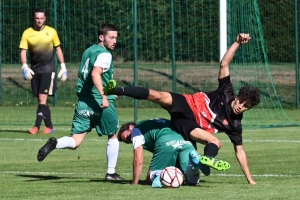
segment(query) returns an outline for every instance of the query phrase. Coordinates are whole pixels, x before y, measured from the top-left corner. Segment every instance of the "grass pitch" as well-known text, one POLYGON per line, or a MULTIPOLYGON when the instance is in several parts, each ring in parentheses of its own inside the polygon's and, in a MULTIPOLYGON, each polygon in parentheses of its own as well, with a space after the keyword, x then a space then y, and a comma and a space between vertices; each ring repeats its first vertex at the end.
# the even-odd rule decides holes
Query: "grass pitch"
MULTIPOLYGON (((300 127, 286 127, 281 128, 245 130, 243 134, 244 144, 248 159, 251 172, 258 185, 249 185, 246 180, 235 157, 231 142, 225 134, 221 133, 216 135, 223 141, 223 146, 219 153, 218 157, 229 162, 232 167, 228 171, 220 172, 213 169, 210 176, 206 177, 202 174, 200 184, 195 187, 183 186, 177 189, 166 189, 152 188, 148 185, 144 185, 145 176, 151 159, 151 153, 145 152, 144 165, 140 185, 130 185, 132 178, 132 147, 123 143, 120 146, 120 154, 116 171, 127 180, 120 182, 106 182, 104 178, 106 171, 106 153, 107 137, 98 137, 94 131, 90 133, 80 148, 76 150, 55 150, 40 164, 36 159, 38 149, 46 142, 50 135, 28 135, 25 130, 13 131, 4 130, 0 131, 0 175, 1 179, 0 186, 1 190, 0 199, 105 199, 224 199, 298 199, 298 192, 300 174, 299 170, 300 158, 299 153, 300 133, 300 127)), ((52 136, 58 137, 69 135, 69 127, 59 127, 52 136)), ((289 114, 297 119, 298 111, 290 111, 289 114)), ((198 151, 202 154, 203 146, 199 144, 198 151)), ((124 122, 127 115, 120 114, 124 122)))

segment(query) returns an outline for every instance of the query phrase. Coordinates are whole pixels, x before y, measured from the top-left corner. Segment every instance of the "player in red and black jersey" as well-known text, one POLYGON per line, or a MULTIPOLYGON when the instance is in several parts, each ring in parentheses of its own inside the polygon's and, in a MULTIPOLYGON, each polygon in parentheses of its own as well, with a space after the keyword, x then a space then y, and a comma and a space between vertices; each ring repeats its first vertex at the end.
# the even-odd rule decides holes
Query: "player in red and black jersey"
POLYGON ((35 125, 29 132, 31 134, 37 134, 40 128, 42 121, 44 120, 46 126, 43 132, 45 134, 51 133, 54 131, 51 119, 51 113, 47 101, 48 96, 53 96, 56 91, 54 49, 56 53, 59 61, 61 65, 61 69, 58 76, 64 82, 67 78, 67 70, 64 61, 64 57, 60 45, 60 41, 57 33, 55 29, 49 26, 45 25, 46 19, 46 11, 42 9, 36 9, 34 12, 34 23, 33 27, 28 28, 23 32, 19 48, 21 49, 20 56, 24 79, 31 80, 31 84, 33 96, 38 98, 39 104, 37 109, 35 125), (31 68, 28 67, 27 60, 27 51, 29 51, 30 60, 31 64, 31 68))
POLYGON ((237 36, 236 40, 227 51, 222 59, 218 76, 219 86, 217 90, 209 92, 198 92, 194 94, 178 94, 170 92, 162 92, 140 87, 116 87, 115 81, 111 79, 111 84, 104 89, 104 93, 108 93, 121 96, 124 95, 132 97, 136 99, 146 99, 158 104, 168 111, 171 117, 172 127, 174 130, 182 134, 185 139, 195 143, 196 141, 205 145, 204 153, 206 160, 201 160, 202 163, 219 170, 225 170, 230 167, 225 161, 221 161, 215 158, 222 145, 219 139, 212 134, 219 132, 225 132, 229 137, 234 146, 237 159, 247 179, 250 184, 256 184, 256 182, 252 179, 248 165, 247 157, 243 147, 242 138, 242 126, 241 121, 243 117, 243 112, 257 105, 260 101, 260 92, 258 88, 242 87, 237 95, 235 95, 232 84, 230 80, 229 65, 240 45, 248 42, 251 38, 248 34, 242 33, 237 36))

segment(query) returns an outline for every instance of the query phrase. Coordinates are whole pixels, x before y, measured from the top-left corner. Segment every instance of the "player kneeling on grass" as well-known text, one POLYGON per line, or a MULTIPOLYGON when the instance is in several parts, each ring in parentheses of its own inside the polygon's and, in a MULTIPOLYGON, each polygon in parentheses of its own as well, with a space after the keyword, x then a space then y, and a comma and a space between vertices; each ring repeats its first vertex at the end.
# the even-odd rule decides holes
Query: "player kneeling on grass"
POLYGON ((134 149, 133 166, 133 177, 132 184, 138 184, 142 172, 143 162, 143 149, 144 149, 154 154, 150 164, 148 173, 146 178, 146 182, 154 187, 162 187, 160 180, 160 174, 162 170, 169 166, 177 166, 185 175, 187 184, 196 186, 200 179, 199 167, 205 175, 210 175, 210 168, 202 166, 200 162, 201 157, 197 152, 194 147, 189 141, 185 141, 181 135, 171 129, 170 130, 171 123, 169 120, 163 119, 153 119, 151 120, 145 120, 138 123, 130 122, 122 125, 118 132, 118 139, 128 144, 132 144, 134 149))

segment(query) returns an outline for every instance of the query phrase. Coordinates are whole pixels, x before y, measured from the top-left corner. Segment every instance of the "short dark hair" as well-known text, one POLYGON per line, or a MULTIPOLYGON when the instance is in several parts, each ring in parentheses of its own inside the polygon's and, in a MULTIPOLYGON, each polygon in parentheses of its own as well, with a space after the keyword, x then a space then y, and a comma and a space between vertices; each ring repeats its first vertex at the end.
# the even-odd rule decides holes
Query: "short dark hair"
POLYGON ((100 35, 104 35, 104 36, 106 35, 108 31, 118 31, 117 27, 111 24, 104 24, 99 28, 98 32, 98 36, 100 35))
POLYGON ((136 126, 135 125, 137 124, 134 122, 130 122, 123 124, 120 128, 117 134, 117 136, 119 141, 122 141, 121 134, 123 132, 127 130, 129 130, 130 125, 136 126))
POLYGON ((248 86, 245 86, 241 88, 240 89, 237 97, 241 103, 246 102, 250 105, 248 106, 245 107, 249 107, 249 109, 259 104, 260 102, 260 90, 257 88, 252 88, 248 86))
POLYGON ((44 13, 45 16, 47 16, 47 13, 45 9, 40 8, 36 8, 35 10, 34 8, 33 15, 33 19, 35 17, 35 13, 44 13))

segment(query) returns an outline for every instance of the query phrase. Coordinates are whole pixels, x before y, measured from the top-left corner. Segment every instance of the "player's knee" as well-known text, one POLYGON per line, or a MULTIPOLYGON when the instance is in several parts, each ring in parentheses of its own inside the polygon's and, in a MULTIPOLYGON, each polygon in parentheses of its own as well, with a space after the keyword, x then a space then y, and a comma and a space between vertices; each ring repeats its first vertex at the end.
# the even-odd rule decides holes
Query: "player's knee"
POLYGON ((214 143, 218 146, 219 150, 222 146, 222 142, 218 139, 214 140, 213 143, 214 143))
POLYGON ((164 92, 160 91, 150 90, 149 96, 148 99, 149 100, 164 107, 167 107, 172 105, 172 97, 170 93, 168 92, 164 92))
POLYGON ((162 95, 161 92, 154 90, 150 90, 149 94, 148 99, 154 101, 159 101, 162 99, 162 95))
POLYGON ((73 137, 73 138, 75 142, 75 147, 73 148, 74 150, 78 148, 82 143, 83 142, 83 138, 79 138, 73 137))
POLYGON ((199 128, 195 128, 190 134, 191 139, 192 139, 197 142, 204 144, 213 143, 218 146, 219 150, 222 146, 222 144, 220 140, 212 134, 204 130, 199 128))
POLYGON ((222 142, 216 137, 214 136, 210 138, 208 142, 209 143, 213 143, 218 146, 219 150, 222 146, 222 142))

